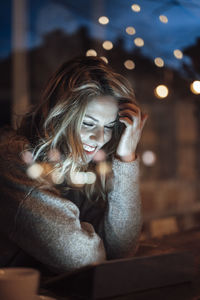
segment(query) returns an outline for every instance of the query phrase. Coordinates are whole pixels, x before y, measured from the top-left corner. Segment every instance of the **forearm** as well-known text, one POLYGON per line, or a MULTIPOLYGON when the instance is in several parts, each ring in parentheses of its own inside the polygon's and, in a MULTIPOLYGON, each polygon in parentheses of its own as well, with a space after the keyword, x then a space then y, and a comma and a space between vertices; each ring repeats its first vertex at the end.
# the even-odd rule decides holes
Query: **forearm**
POLYGON ((108 205, 107 210, 104 221, 104 243, 106 250, 108 258, 112 258, 123 257, 133 255, 135 249, 137 245, 138 240, 141 228, 141 208, 139 188, 139 164, 138 160, 132 162, 126 163, 120 161, 114 158, 113 165, 113 171, 114 175, 113 182, 113 187, 112 191, 108 194, 108 205))

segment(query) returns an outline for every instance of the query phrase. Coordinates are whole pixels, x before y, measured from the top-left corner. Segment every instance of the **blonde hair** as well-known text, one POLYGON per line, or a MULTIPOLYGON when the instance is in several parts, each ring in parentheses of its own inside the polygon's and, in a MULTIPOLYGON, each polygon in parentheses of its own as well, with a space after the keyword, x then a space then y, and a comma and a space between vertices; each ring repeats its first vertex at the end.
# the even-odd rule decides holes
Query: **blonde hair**
MULTIPOLYGON (((80 138, 80 131, 82 122, 88 102, 95 97, 104 96, 112 96, 118 101, 130 101, 135 102, 134 92, 129 83, 126 79, 111 69, 102 59, 94 57, 80 57, 63 64, 53 75, 50 79, 44 91, 40 102, 23 120, 19 129, 20 133, 26 136, 31 143, 33 150, 34 160, 44 161, 48 161, 48 152, 53 149, 58 149, 62 158, 60 166, 60 175, 68 174, 73 170, 87 169, 89 166, 85 163, 84 167, 79 161, 85 162, 85 158, 83 149, 80 138)), ((124 125, 118 122, 114 127, 111 140, 104 146, 108 159, 110 159, 116 148, 124 125)), ((106 188, 106 179, 105 176, 94 184, 87 186, 85 190, 89 199, 94 193, 97 199, 101 194, 105 200, 106 188)))

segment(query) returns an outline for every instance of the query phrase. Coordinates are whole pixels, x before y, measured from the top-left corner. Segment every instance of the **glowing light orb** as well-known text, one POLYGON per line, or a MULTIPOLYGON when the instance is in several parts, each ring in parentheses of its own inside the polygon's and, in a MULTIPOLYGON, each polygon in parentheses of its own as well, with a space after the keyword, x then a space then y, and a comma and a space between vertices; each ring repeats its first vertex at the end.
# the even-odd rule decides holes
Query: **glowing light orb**
POLYGON ((86 53, 86 56, 97 56, 97 52, 93 49, 89 49, 86 53))
POLYGON ((27 165, 28 163, 28 165, 33 163, 33 156, 31 152, 29 151, 24 151, 22 154, 22 159, 27 165))
POLYGON ((105 175, 104 176, 109 173, 110 173, 112 168, 111 167, 110 163, 106 162, 107 161, 103 161, 99 163, 96 168, 97 172, 101 175, 105 175))
POLYGON ((62 184, 64 181, 64 177, 62 176, 61 175, 59 170, 57 169, 53 170, 53 171, 51 175, 52 180, 54 184, 62 184))
POLYGON ((182 59, 183 58, 183 54, 181 50, 177 49, 176 48, 173 52, 174 56, 178 59, 182 59))
POLYGON ((100 24, 105 25, 109 23, 109 18, 105 16, 101 16, 101 18, 100 16, 98 20, 100 24))
POLYGON ((106 63, 108 64, 108 59, 106 57, 102 56, 100 58, 106 63))
POLYGON ((144 40, 142 38, 138 37, 139 38, 135 38, 134 41, 135 45, 139 47, 143 47, 144 45, 144 40))
POLYGON ((28 167, 27 171, 27 175, 32 179, 36 179, 40 177, 42 175, 43 171, 43 167, 38 163, 34 163, 34 164, 29 167, 28 167))
POLYGON ((168 23, 168 19, 167 16, 163 15, 160 15, 159 18, 160 22, 164 23, 168 23))
POLYGON ((86 175, 85 178, 85 183, 87 184, 91 184, 95 183, 96 179, 96 174, 93 172, 86 172, 85 175, 86 175))
POLYGON ((156 87, 154 91, 156 97, 161 98, 165 98, 167 97, 169 92, 167 86, 163 85, 160 85, 156 87))
POLYGON ((49 160, 49 161, 54 162, 56 162, 60 160, 61 156, 60 152, 58 151, 60 150, 55 149, 51 149, 48 153, 47 155, 49 160))
POLYGON ((102 47, 106 50, 111 50, 113 47, 113 45, 111 41, 104 41, 102 45, 102 47))
POLYGON ((135 12, 140 12, 141 11, 141 7, 137 4, 133 4, 131 7, 131 9, 135 12))
POLYGON ((86 180, 85 179, 85 172, 71 172, 70 177, 73 184, 78 185, 84 185, 86 180))
POLYGON ((197 80, 193 81, 193 82, 190 86, 190 90, 191 88, 192 93, 196 94, 200 94, 200 81, 198 80, 197 80))
POLYGON ((156 161, 156 157, 155 153, 149 150, 147 151, 145 151, 142 155, 142 160, 145 165, 150 166, 154 165, 156 161))
POLYGON ((155 65, 158 67, 163 67, 164 66, 164 62, 162 58, 158 57, 157 56, 154 60, 155 65))
POLYGON ((96 180, 96 174, 92 172, 71 172, 70 176, 71 180, 74 185, 78 185, 81 186, 79 185, 89 184, 93 184, 96 180))
POLYGON ((105 160, 106 156, 106 155, 105 151, 101 150, 99 150, 95 155, 93 158, 94 162, 95 160, 96 162, 105 160))
POLYGON ((135 63, 131 60, 126 60, 124 63, 125 68, 129 69, 130 70, 134 69, 135 67, 135 63))
POLYGON ((131 26, 130 26, 126 28, 126 33, 130 35, 134 35, 136 32, 135 28, 131 26))

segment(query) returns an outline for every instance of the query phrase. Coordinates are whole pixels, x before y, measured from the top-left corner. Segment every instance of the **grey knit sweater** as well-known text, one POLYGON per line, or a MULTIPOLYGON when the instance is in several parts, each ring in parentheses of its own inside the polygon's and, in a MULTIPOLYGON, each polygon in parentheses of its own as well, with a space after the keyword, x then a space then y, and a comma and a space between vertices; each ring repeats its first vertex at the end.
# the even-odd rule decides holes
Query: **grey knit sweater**
MULTIPOLYGON (((24 137, 19 136, 13 131, 5 131, 1 133, 0 154, 0 267, 15 266, 18 257, 31 257, 40 263, 57 272, 71 271, 86 265, 97 263, 107 259, 127 257, 133 255, 136 248, 141 226, 141 217, 138 176, 139 166, 138 160, 130 163, 126 163, 113 159, 113 188, 108 195, 108 199, 104 210, 97 204, 88 200, 78 190, 71 190, 62 195, 59 191, 41 189, 37 183, 26 175, 26 165, 22 160, 20 154, 24 149, 28 142, 24 137)), ((18 261, 16 265, 24 264, 23 259, 18 261)))

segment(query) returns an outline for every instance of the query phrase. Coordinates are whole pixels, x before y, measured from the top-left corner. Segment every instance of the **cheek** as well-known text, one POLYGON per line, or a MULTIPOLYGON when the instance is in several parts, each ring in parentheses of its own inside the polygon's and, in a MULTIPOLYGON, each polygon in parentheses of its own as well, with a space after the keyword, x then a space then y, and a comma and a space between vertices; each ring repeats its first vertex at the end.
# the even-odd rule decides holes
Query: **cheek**
POLYGON ((87 130, 86 130, 82 128, 80 131, 80 138, 82 142, 87 136, 87 130))

